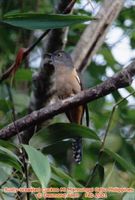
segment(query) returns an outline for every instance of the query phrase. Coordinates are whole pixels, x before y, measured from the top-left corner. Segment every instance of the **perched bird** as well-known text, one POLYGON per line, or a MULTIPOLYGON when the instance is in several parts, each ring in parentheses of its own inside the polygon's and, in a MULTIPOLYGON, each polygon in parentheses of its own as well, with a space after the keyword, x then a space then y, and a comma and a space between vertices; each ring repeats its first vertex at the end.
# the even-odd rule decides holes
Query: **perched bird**
MULTIPOLYGON (((51 56, 51 61, 54 66, 55 74, 55 80, 56 94, 58 98, 62 100, 73 96, 78 93, 82 90, 81 82, 77 72, 75 68, 74 67, 71 57, 69 54, 63 51, 55 51, 51 56)), ((81 124, 82 123, 82 119, 84 112, 84 107, 83 105, 72 108, 71 110, 70 110, 66 112, 66 114, 70 122, 73 123, 81 124)), ((74 138, 72 143, 73 155, 74 159, 76 163, 80 163, 80 162, 82 158, 82 139, 81 137, 77 137, 75 138, 74 138)))

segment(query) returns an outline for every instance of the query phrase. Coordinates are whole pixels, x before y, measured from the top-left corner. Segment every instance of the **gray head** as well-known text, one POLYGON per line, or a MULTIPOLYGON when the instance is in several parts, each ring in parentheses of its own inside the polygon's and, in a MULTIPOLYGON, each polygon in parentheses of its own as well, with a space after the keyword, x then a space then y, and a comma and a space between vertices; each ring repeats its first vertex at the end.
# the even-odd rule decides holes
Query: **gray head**
POLYGON ((51 57, 52 59, 53 65, 57 67, 61 66, 70 67, 68 68, 73 68, 73 63, 70 55, 67 53, 63 51, 57 50, 59 51, 55 51, 52 55, 51 57))

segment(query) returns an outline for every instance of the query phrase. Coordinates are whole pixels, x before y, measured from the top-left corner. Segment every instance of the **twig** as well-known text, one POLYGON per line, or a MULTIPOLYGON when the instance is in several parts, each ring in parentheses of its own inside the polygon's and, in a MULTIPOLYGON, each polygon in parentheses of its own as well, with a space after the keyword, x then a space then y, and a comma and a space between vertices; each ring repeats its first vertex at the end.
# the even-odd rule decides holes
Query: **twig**
MULTIPOLYGON (((107 80, 100 84, 90 89, 86 90, 83 91, 73 97, 67 99, 63 101, 59 101, 58 103, 50 105, 46 107, 39 110, 35 111, 28 115, 20 119, 16 120, 16 122, 15 122, 19 132, 24 130, 32 126, 34 126, 38 124, 55 116, 56 115, 64 112, 70 108, 76 106, 85 104, 99 98, 107 95, 120 88, 124 88, 132 84, 132 78, 135 74, 135 61, 128 66, 107 80)), ((15 127, 13 123, 11 123, 0 131, 0 138, 2 139, 6 139, 11 137, 17 134, 16 128, 15 127)))
POLYGON ((93 167, 93 171, 88 180, 86 184, 86 187, 90 185, 94 177, 97 167, 100 162, 102 158, 104 148, 107 135, 108 135, 109 131, 112 121, 113 117, 117 107, 124 101, 126 100, 131 96, 135 94, 135 91, 133 92, 124 98, 120 100, 113 106, 109 119, 105 133, 102 141, 98 157, 98 160, 94 168, 93 167))
MULTIPOLYGON (((15 71, 26 57, 35 47, 35 45, 36 47, 38 43, 47 35, 50 30, 49 28, 48 30, 43 33, 37 40, 37 41, 32 44, 29 48, 23 50, 22 57, 19 63, 16 62, 17 59, 17 56, 15 61, 11 66, 11 67, 8 68, 6 72, 4 72, 0 78, 0 83, 1 83, 11 75, 11 73, 15 71)), ((20 50, 24 48, 21 48, 18 52, 18 54, 16 55, 18 56, 20 50)))
MULTIPOLYGON (((131 96, 135 94, 135 91, 133 92, 124 98, 123 98, 120 100, 113 106, 109 119, 105 133, 103 138, 99 152, 98 159, 94 167, 92 172, 90 174, 85 186, 86 188, 90 186, 93 179, 95 175, 98 165, 100 162, 102 158, 103 154, 103 152, 105 144, 106 138, 109 132, 109 131, 112 121, 116 108, 124 101, 126 100, 131 96)), ((79 198, 82 198, 84 195, 84 193, 82 193, 79 198)))
MULTIPOLYGON (((65 46, 67 41, 68 27, 60 29, 55 29, 50 31, 47 38, 44 43, 43 48, 44 55, 42 56, 42 60, 40 68, 37 73, 33 75, 32 83, 33 87, 32 94, 30 100, 28 111, 30 113, 35 110, 37 110, 45 106, 49 102, 51 97, 52 97, 53 91, 53 73, 50 66, 48 68, 48 64, 46 62, 46 53, 51 53, 59 49, 64 49, 65 46)), ((60 0, 58 4, 56 9, 56 13, 63 13, 65 14, 70 13, 76 1, 77 0, 60 0)), ((26 130, 21 133, 21 135, 23 143, 28 144, 35 131, 35 127, 33 126, 26 130)), ((40 129, 40 127, 37 128, 40 129)))
MULTIPOLYGON (((22 54, 22 57, 19 63, 17 63, 17 56, 15 62, 10 66, 12 67, 9 67, 7 71, 5 73, 4 72, 0 78, 0 83, 1 83, 11 75, 11 73, 17 70, 19 66, 26 57, 37 45, 50 31, 52 29, 48 29, 29 47, 25 49, 21 48, 22 49, 24 50, 22 54)), ((76 1, 77 0, 72 0, 70 4, 67 6, 63 12, 63 14, 67 14, 72 8, 73 6, 76 1)), ((18 53, 19 55, 19 51, 20 51, 19 49, 18 53)))
MULTIPOLYGON (((19 142, 20 146, 22 144, 22 140, 17 126, 15 120, 16 122, 16 117, 14 103, 11 90, 10 91, 10 87, 7 83, 6 86, 7 84, 8 95, 9 93, 9 98, 12 103, 11 110, 12 108, 12 111, 13 123, 17 133, 17 135, 19 142)), ((28 189, 29 187, 29 181, 28 174, 27 165, 26 161, 25 152, 23 148, 18 149, 21 151, 19 152, 22 159, 21 159, 23 164, 26 181, 26 185, 28 189)), ((30 200, 30 195, 31 194, 27 193, 27 200, 30 200)))
POLYGON ((0 184, 0 188, 2 188, 11 178, 15 175, 17 171, 13 171, 8 177, 5 181, 0 184))
POLYGON ((52 29, 49 29, 47 30, 38 38, 36 42, 31 45, 27 50, 25 54, 27 54, 24 56, 27 56, 37 45, 50 31, 52 29))
POLYGON ((81 8, 84 9, 85 9, 87 5, 90 5, 92 9, 92 12, 94 12, 94 7, 91 1, 92 0, 87 0, 87 3, 81 8))
POLYGON ((92 0, 88 0, 88 1, 91 6, 94 12, 94 7, 91 1, 92 0))
POLYGON ((69 4, 64 11, 64 14, 68 14, 72 9, 76 1, 77 0, 72 0, 69 4))

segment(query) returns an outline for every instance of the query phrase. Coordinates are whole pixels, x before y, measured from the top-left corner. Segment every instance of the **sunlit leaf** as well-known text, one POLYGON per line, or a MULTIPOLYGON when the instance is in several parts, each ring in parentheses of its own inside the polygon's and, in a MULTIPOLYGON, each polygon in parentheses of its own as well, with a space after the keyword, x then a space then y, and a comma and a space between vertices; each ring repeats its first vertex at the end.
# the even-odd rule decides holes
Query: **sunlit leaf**
POLYGON ((74 179, 67 174, 63 171, 60 169, 53 166, 51 166, 52 170, 52 172, 58 176, 62 179, 66 181, 67 181, 67 186, 69 181, 70 181, 77 187, 82 187, 84 186, 79 183, 74 179))
POLYGON ((7 149, 15 149, 13 150, 17 149, 17 146, 14 144, 8 141, 5 141, 0 139, 0 146, 5 147, 7 149))
POLYGON ((15 26, 24 28, 29 29, 52 29, 61 28, 67 26, 92 20, 93 18, 89 16, 71 15, 64 15, 60 14, 50 15, 41 14, 29 13, 21 13, 19 14, 5 15, 1 21, 1 22, 15 26))
POLYGON ((104 180, 104 167, 98 163, 97 162, 96 167, 95 165, 91 171, 90 175, 89 176, 89 181, 88 179, 89 185, 87 182, 88 186, 92 185, 96 187, 99 186, 101 186, 104 180))
POLYGON ((0 110, 2 110, 4 112, 8 112, 10 110, 11 106, 11 102, 9 100, 1 99, 0 100, 0 110))
POLYGON ((12 157, 18 161, 19 162, 20 162, 19 158, 15 155, 17 154, 15 154, 11 151, 8 149, 4 147, 0 146, 0 151, 10 156, 11 157, 12 157))
POLYGON ((122 200, 135 200, 135 192, 130 192, 132 193, 126 193, 123 198, 122 200))
POLYGON ((46 129, 50 132, 49 133, 53 135, 53 138, 51 139, 58 141, 63 139, 72 138, 73 138, 77 136, 82 136, 83 138, 87 138, 96 140, 100 140, 96 133, 92 130, 86 127, 80 125, 68 123, 57 123, 52 125, 51 125, 46 129))
POLYGON ((131 172, 134 176, 135 174, 135 167, 130 163, 126 161, 126 160, 116 153, 115 153, 112 151, 106 148, 104 150, 105 154, 106 153, 111 157, 117 161, 123 168, 124 169, 131 172))
POLYGON ((42 186, 43 187, 47 187, 48 184, 51 177, 51 173, 49 161, 47 156, 44 155, 39 151, 32 147, 27 145, 23 145, 24 148, 28 155, 29 160, 32 167, 42 186))
POLYGON ((22 170, 22 168, 21 164, 15 156, 12 156, 12 154, 9 154, 4 152, 0 150, 0 162, 6 164, 6 165, 11 166, 16 169, 20 171, 22 170))

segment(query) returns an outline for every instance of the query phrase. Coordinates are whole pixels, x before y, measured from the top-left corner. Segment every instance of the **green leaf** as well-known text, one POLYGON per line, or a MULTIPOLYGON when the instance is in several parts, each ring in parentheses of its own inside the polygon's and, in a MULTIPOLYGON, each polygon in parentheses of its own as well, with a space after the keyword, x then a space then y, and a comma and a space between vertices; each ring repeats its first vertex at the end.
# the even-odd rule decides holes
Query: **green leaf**
POLYGON ((15 78, 13 78, 17 81, 30 81, 32 78, 32 71, 28 69, 22 69, 24 68, 17 70, 16 75, 15 73, 15 78))
POLYGON ((42 188, 47 187, 48 184, 51 177, 51 171, 49 161, 47 156, 45 156, 39 151, 32 147, 27 145, 23 145, 24 148, 28 155, 28 157, 30 161, 32 167, 42 186, 42 188))
POLYGON ((104 170, 103 166, 97 163, 96 165, 96 169, 94 165, 93 169, 91 170, 91 174, 90 179, 92 175, 92 178, 89 184, 87 185, 90 186, 91 185, 95 187, 101 186, 104 180, 104 170))
POLYGON ((104 152, 116 160, 123 168, 124 169, 131 172, 134 176, 135 174, 135 167, 130 163, 125 160, 119 155, 116 153, 115 153, 112 151, 106 148, 105 147, 104 152))
POLYGON ((18 161, 19 162, 20 162, 19 158, 11 151, 6 148, 5 148, 1 146, 0 147, 0 151, 3 152, 11 157, 12 157, 18 161))
POLYGON ((75 24, 84 22, 89 21, 96 18, 89 17, 91 16, 69 15, 58 14, 52 15, 39 14, 31 13, 21 13, 19 14, 5 15, 1 21, 1 22, 15 26, 28 29, 33 29, 31 30, 38 29, 53 29, 60 28, 68 26, 75 24))
POLYGON ((11 151, 4 147, 0 146, 0 162, 2 162, 9 165, 10 166, 11 166, 20 171, 22 170, 22 164, 17 156, 11 151))
POLYGON ((116 61, 111 51, 108 47, 109 46, 105 45, 104 46, 100 51, 101 53, 104 57, 107 62, 108 65, 113 67, 116 63, 116 61))
POLYGON ((75 188, 74 184, 70 181, 69 180, 68 187, 69 188, 75 188))
POLYGON ((5 182, 7 179, 11 174, 13 169, 12 170, 12 166, 0 166, 0 186, 1 184, 1 183, 5 182))
POLYGON ((46 154, 53 154, 51 155, 59 154, 59 155, 65 152, 65 150, 66 152, 68 148, 71 147, 71 141, 60 141, 55 143, 54 143, 50 145, 48 145, 42 149, 42 152, 46 154), (64 149, 60 147, 64 146, 64 149))
POLYGON ((14 95, 13 98, 16 112, 19 112, 17 113, 21 112, 28 107, 29 103, 29 96, 27 94, 21 93, 15 91, 13 94, 14 95))
POLYGON ((98 169, 99 178, 99 182, 102 184, 104 180, 104 167, 102 165, 98 164, 97 171, 98 169))
POLYGON ((63 123, 55 123, 57 124, 50 125, 47 129, 50 134, 53 134, 53 141, 58 141, 64 139, 77 137, 75 136, 82 136, 83 138, 87 138, 96 140, 100 140, 99 138, 94 131, 84 126, 79 125, 75 124, 63 123))
POLYGON ((0 100, 0 110, 1 110, 6 113, 7 112, 9 111, 11 106, 11 102, 9 100, 1 99, 0 100))
POLYGON ((105 173, 106 171, 105 175, 105 179, 103 185, 102 183, 102 187, 107 187, 108 185, 111 186, 113 185, 111 185, 113 181, 114 178, 116 181, 117 181, 115 177, 115 173, 117 177, 117 170, 115 168, 115 162, 113 163, 107 164, 105 167, 105 173), (109 181, 111 181, 111 184, 110 183, 109 181))
POLYGON ((19 163, 15 156, 13 156, 10 154, 4 152, 0 150, 0 162, 5 163, 7 165, 11 166, 16 169, 20 171, 22 170, 21 164, 19 163))
POLYGON ((130 192, 132 193, 126 193, 126 196, 125 194, 122 200, 135 200, 135 192, 130 192))
POLYGON ((53 166, 51 166, 52 171, 54 174, 58 176, 63 180, 67 181, 67 186, 70 180, 74 185, 76 187, 83 187, 83 185, 82 185, 76 181, 76 180, 72 178, 67 174, 60 169, 53 166))
POLYGON ((5 141, 0 139, 0 146, 5 147, 7 149, 8 148, 9 149, 16 150, 17 148, 18 147, 14 144, 8 141, 5 141))
POLYGON ((67 187, 67 181, 65 181, 62 179, 57 175, 53 173, 52 174, 52 180, 56 182, 58 185, 59 183, 61 187, 62 186, 67 187))

